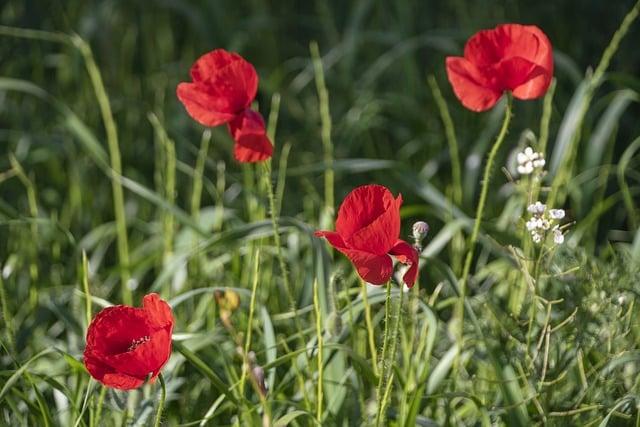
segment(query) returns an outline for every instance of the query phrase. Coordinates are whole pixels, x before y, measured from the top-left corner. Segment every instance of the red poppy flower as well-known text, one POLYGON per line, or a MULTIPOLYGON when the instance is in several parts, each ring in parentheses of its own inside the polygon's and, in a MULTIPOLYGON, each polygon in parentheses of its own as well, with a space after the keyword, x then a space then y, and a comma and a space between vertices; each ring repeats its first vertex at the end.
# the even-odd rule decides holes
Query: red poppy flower
POLYGON ((141 386, 150 374, 150 381, 153 382, 169 358, 171 351, 171 339, 174 321, 170 306, 153 292, 143 298, 143 308, 138 308, 122 305, 107 307, 97 314, 89 326, 87 333, 87 342, 84 354, 84 364, 92 377, 109 387, 125 390, 135 389, 141 386))
POLYGON ((391 256, 395 256, 398 261, 409 266, 408 270, 404 275, 403 280, 410 288, 414 285, 418 271, 418 253, 413 247, 404 241, 399 239, 400 231, 400 217, 399 210, 402 203, 401 194, 396 199, 386 187, 379 185, 366 185, 354 189, 345 199, 339 209, 336 224, 336 231, 318 231, 314 234, 319 237, 325 237, 331 245, 348 257, 356 268, 359 274, 365 281, 377 285, 385 283, 390 279, 393 272, 393 266, 391 256))
POLYGON ((505 91, 511 91, 516 98, 525 100, 539 98, 545 94, 550 84, 553 73, 553 64, 552 47, 548 38, 538 27, 515 24, 504 24, 493 29, 480 31, 471 37, 466 43, 463 57, 446 57, 446 66, 448 78, 458 99, 469 109, 477 112, 487 110, 493 107, 505 91))
POLYGON ((263 120, 259 113, 251 110, 250 106, 256 95, 258 84, 258 76, 254 67, 238 54, 217 49, 200 57, 191 68, 192 83, 180 83, 177 88, 177 95, 191 117, 203 125, 211 127, 229 123, 229 130, 236 144, 234 151, 236 159, 241 162, 255 162, 269 159, 272 154, 272 146, 267 136, 263 120), (246 130, 243 125, 249 126, 246 130), (235 132, 231 129, 235 126, 235 132))

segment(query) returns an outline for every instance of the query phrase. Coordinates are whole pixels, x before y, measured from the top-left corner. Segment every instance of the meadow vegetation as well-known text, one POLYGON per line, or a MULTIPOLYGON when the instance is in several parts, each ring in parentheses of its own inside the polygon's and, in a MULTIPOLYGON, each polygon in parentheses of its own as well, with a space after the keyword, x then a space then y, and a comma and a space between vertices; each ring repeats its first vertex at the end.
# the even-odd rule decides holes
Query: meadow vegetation
POLYGON ((634 1, 344 1, 79 1, 51 2, 7 0, 0 8, 0 426, 145 426, 158 422, 168 426, 228 425, 557 426, 640 425, 640 80, 640 2, 634 1), (524 102, 505 96, 492 110, 478 114, 465 109, 454 95, 445 73, 445 56, 459 55, 469 35, 503 22, 533 23, 545 31, 554 48, 554 80, 543 99, 524 102), (420 243, 420 270, 415 287, 366 285, 344 256, 313 234, 318 229, 333 231, 338 205, 354 187, 375 182, 403 195, 401 238, 413 243, 412 224, 426 220, 430 231, 420 243), (105 388, 89 376, 82 362, 87 327, 98 310, 116 304, 140 305, 144 294, 158 292, 174 309, 173 352, 160 381, 127 393, 105 388), (188 68, 202 53, 220 47, 241 53, 257 70, 261 81, 255 105, 264 116, 275 153, 271 161, 244 165, 233 160, 232 142, 224 128, 206 128, 192 121, 176 97, 176 84, 188 80, 188 68), (464 275, 487 155, 499 136, 505 137, 496 157, 474 255, 464 275), (388 324, 398 324, 397 341, 383 335, 388 324))

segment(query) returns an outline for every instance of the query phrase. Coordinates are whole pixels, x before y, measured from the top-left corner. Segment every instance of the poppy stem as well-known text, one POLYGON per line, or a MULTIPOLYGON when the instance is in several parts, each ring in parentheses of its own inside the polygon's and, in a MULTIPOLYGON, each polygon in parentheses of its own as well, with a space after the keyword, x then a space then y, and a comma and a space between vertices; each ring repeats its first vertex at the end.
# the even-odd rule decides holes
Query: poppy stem
POLYGON ((323 404, 323 347, 323 336, 321 312, 319 297, 318 281, 317 278, 314 282, 313 291, 314 289, 313 300, 316 324, 317 346, 317 369, 318 373, 317 396, 316 395, 317 403, 317 413, 316 417, 319 424, 322 424, 323 404))
POLYGON ((156 427, 160 427, 162 415, 164 407, 166 396, 166 387, 164 379, 161 372, 158 377, 161 387, 161 395, 159 403, 154 425, 156 427))
POLYGON ((376 426, 380 425, 380 420, 382 409, 384 385, 386 374, 388 367, 386 363, 389 343, 391 308, 391 280, 386 285, 385 314, 385 322, 383 340, 383 345, 381 359, 381 367, 379 373, 379 378, 377 392, 378 405, 376 419, 376 426))
POLYGON ((378 360, 377 349, 375 343, 375 339, 370 306, 368 302, 368 291, 366 282, 363 280, 361 280, 362 288, 362 295, 364 307, 365 317, 365 321, 368 333, 368 338, 371 354, 373 367, 373 371, 375 375, 380 375, 378 364, 378 360))
POLYGON ((392 308, 391 289, 391 281, 387 285, 385 309, 385 323, 382 362, 382 366, 377 391, 378 405, 375 425, 380 426, 384 418, 393 386, 393 367, 396 357, 397 342, 404 292, 400 290, 400 296, 394 308, 393 315, 391 313, 392 308))
POLYGON ((482 185, 476 212, 475 219, 471 235, 469 241, 467 253, 460 282, 460 294, 458 302, 456 306, 456 317, 458 324, 458 329, 460 348, 462 347, 464 309, 464 303, 466 296, 466 292, 467 284, 476 245, 483 216, 490 182, 494 163, 498 152, 506 136, 512 115, 512 95, 507 92, 507 101, 502 125, 498 135, 489 153, 486 165, 483 174, 482 185))

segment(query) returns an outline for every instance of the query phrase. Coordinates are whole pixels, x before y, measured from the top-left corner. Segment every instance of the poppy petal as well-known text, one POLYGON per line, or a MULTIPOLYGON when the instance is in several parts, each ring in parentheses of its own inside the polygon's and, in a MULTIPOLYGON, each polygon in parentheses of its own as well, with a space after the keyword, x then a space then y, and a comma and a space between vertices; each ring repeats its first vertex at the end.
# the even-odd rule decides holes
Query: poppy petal
POLYGON ((527 77, 523 83, 513 88, 512 91, 514 97, 520 99, 525 100, 536 99, 544 96, 551 83, 552 77, 545 69, 537 65, 536 65, 532 68, 531 68, 527 77))
POLYGON ((198 83, 180 83, 177 88, 177 96, 184 106, 191 117, 199 123, 205 126, 214 127, 228 122, 235 117, 235 112, 223 111, 227 107, 227 103, 221 103, 221 100, 211 95, 205 87, 198 83))
POLYGON ((456 96, 466 108, 478 112, 485 111, 493 107, 497 102, 501 96, 502 92, 493 88, 494 84, 481 74, 475 65, 464 58, 460 57, 446 57, 446 68, 448 79, 451 84, 456 96))
POLYGON ((400 216, 399 212, 402 201, 401 195, 394 199, 390 192, 385 193, 386 199, 384 202, 386 206, 386 210, 372 222, 368 225, 354 233, 347 241, 350 247, 381 255, 388 253, 398 238, 400 233, 400 216))
POLYGON ((347 249, 347 247, 341 236, 338 233, 329 231, 317 231, 313 234, 317 237, 322 237, 326 238, 331 245, 337 249, 347 249))
POLYGON ((112 367, 115 371, 139 378, 145 378, 151 373, 162 368, 169 358, 171 351, 171 333, 165 329, 160 329, 147 337, 147 341, 136 346, 133 350, 118 354, 107 356, 102 359, 105 363, 112 367))
POLYGON ((229 123, 229 131, 235 142, 234 149, 234 155, 236 159, 241 162, 255 162, 267 160, 272 156, 273 151, 273 147, 267 136, 264 121, 262 117, 259 113, 249 109, 246 109, 229 123))
POLYGON ((122 390, 130 390, 138 388, 143 385, 145 380, 124 374, 115 372, 117 373, 111 373, 105 374, 101 382, 106 386, 122 390))
POLYGON ((397 260, 401 263, 409 266, 409 268, 402 278, 409 288, 413 287, 417 278, 419 262, 419 256, 417 250, 406 242, 402 240, 398 240, 395 246, 390 250, 389 254, 396 257, 397 260))
POLYGON ((374 285, 380 285, 389 281, 393 271, 393 266, 391 258, 387 255, 378 255, 362 251, 350 249, 338 249, 347 256, 354 265, 358 273, 362 279, 374 285))
POLYGON ((396 205, 396 201, 392 193, 384 186, 372 184, 361 186, 353 190, 346 196, 339 209, 336 221, 336 230, 346 242, 350 239, 352 235, 372 223, 379 217, 387 212, 391 207, 396 205))
POLYGON ((98 313, 90 325, 87 332, 87 349, 96 353, 108 355, 117 354, 123 352, 130 346, 132 341, 140 337, 148 335, 151 331, 147 321, 147 317, 143 310, 137 308, 121 305, 104 308, 100 313, 98 313))
POLYGON ((258 82, 258 76, 254 66, 238 54, 221 49, 217 49, 203 55, 195 62, 190 71, 193 81, 207 86, 213 95, 226 100, 228 104, 228 109, 224 111, 237 113, 248 107, 257 94, 258 82))
POLYGON ((161 299, 157 293, 153 293, 146 295, 143 299, 143 309, 145 310, 149 324, 154 328, 166 328, 164 327, 173 328, 174 320, 172 313, 171 308, 165 301, 161 299))

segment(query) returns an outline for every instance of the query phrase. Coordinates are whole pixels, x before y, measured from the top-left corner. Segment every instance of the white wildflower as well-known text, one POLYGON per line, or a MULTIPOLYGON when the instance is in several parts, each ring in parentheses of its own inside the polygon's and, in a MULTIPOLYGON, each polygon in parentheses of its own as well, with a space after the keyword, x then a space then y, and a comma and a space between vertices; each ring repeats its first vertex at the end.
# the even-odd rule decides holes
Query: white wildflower
POLYGON ((562 209, 551 209, 549 212, 549 216, 553 219, 561 219, 565 217, 565 211, 562 209))
POLYGON ((563 243, 564 241, 564 236, 561 230, 556 227, 553 231, 554 235, 554 243, 559 245, 563 243))
POLYGON ((536 243, 540 243, 542 239, 542 235, 539 233, 534 231, 533 233, 532 231, 532 240, 536 243))
POLYGON ((542 204, 540 201, 536 201, 535 203, 527 207, 528 212, 532 213, 533 214, 543 214, 546 209, 546 205, 542 204))
POLYGON ((533 151, 532 147, 526 147, 523 152, 517 153, 516 158, 518 164, 517 167, 517 172, 521 175, 528 175, 534 172, 535 169, 540 169, 545 166, 545 161, 542 153, 533 151))

